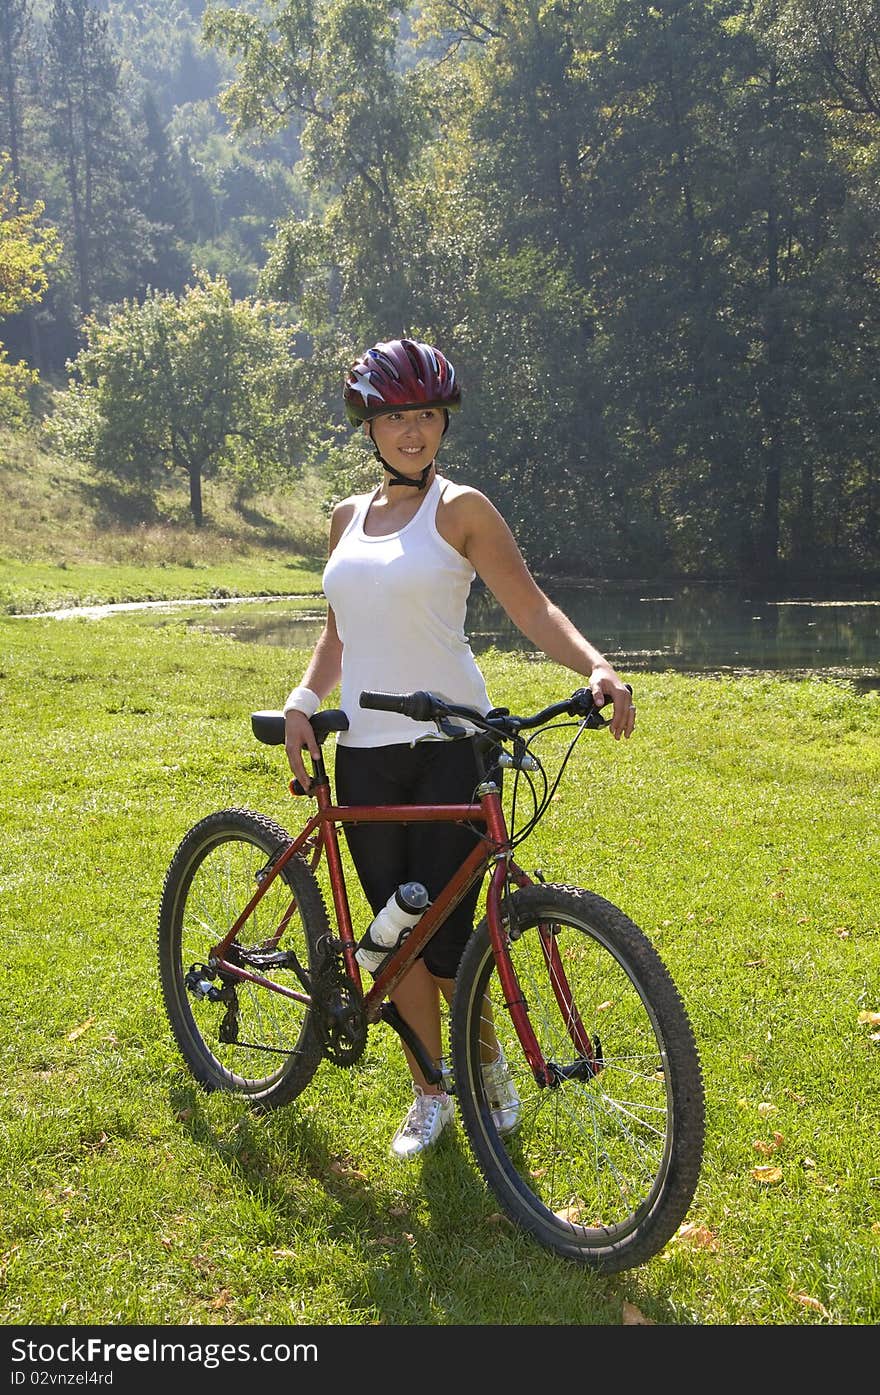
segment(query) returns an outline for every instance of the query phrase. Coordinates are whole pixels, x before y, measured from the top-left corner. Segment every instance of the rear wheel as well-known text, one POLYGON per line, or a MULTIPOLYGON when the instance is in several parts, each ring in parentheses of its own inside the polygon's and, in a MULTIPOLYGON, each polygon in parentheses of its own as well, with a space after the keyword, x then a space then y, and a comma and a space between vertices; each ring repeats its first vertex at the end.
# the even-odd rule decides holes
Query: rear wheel
MULTIPOLYGON (((214 972, 209 962, 211 951, 245 909, 271 860, 290 844, 290 837, 276 822, 246 810, 230 809, 207 816, 188 832, 177 849, 165 879, 158 923, 159 965, 164 1002, 174 1036, 190 1071, 203 1086, 247 1095, 253 1103, 267 1109, 284 1104, 300 1093, 310 1081, 321 1059, 321 1044, 309 1005, 227 972, 214 972)), ((329 931, 325 906, 314 875, 300 857, 291 857, 240 930, 224 958, 242 969, 305 996, 321 963, 319 944, 329 931)))
POLYGON ((704 1131, 704 1095, 696 1044, 681 999, 659 956, 644 934, 618 909, 598 896, 575 888, 541 885, 515 892, 511 959, 536 1037, 557 1081, 540 1087, 526 1062, 504 1001, 485 919, 472 936, 459 968, 453 1010, 452 1046, 454 1072, 462 1119, 480 1169, 507 1216, 544 1246, 608 1274, 633 1267, 659 1252, 681 1223, 693 1198, 701 1168, 704 1131), (493 1029, 505 1053, 519 1102, 491 1110, 483 1083, 482 1058, 490 1057, 493 1029))

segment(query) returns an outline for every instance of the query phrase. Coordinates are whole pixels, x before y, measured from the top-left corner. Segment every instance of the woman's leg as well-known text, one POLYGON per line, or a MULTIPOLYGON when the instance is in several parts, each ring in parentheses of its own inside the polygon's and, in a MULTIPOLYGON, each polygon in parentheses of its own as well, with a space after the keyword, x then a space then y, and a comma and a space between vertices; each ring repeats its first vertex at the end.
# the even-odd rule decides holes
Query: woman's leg
MULTIPOLYGON (((421 763, 411 746, 371 749, 337 747, 335 779, 337 800, 342 804, 404 804, 414 802, 413 779, 421 763)), ((345 827, 345 835, 358 877, 373 913, 377 914, 397 887, 407 880, 420 879, 419 869, 412 864, 407 827, 391 824, 358 824, 345 827)), ((439 1064, 442 1052, 439 989, 420 958, 390 996, 403 1018, 424 1043, 431 1059, 439 1064)), ((436 1093, 442 1088, 427 1082, 407 1046, 402 1047, 415 1084, 426 1093, 436 1093)))

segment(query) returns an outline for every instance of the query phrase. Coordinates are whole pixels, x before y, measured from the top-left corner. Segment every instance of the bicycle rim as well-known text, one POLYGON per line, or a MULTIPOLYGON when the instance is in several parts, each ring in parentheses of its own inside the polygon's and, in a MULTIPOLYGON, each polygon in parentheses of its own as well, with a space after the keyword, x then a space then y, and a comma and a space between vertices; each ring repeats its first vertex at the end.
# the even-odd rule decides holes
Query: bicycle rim
MULTIPOLYGON (((166 879, 159 921, 160 970, 166 1007, 174 1034, 189 1067, 204 1086, 245 1094, 268 1107, 286 1102, 302 1089, 316 1070, 321 1054, 308 1006, 229 972, 205 973, 213 947, 221 940, 252 898, 270 860, 291 841, 275 822, 244 810, 227 810, 204 819, 189 832, 178 849, 166 879)), ((292 859, 269 887, 225 955, 230 962, 285 988, 305 995, 317 958, 316 943, 327 930, 326 912, 314 877, 300 859, 292 859), (272 954, 294 955, 282 964, 271 963, 272 954)))
POLYGON ((453 1055, 463 1121, 482 1172, 509 1217, 546 1247, 609 1273, 634 1266, 660 1250, 686 1215, 699 1177, 704 1132, 702 1080, 692 1031, 675 986, 653 947, 633 923, 602 898, 571 888, 538 886, 514 896, 516 933, 509 953, 544 1057, 558 1069, 556 1085, 539 1086, 526 1062, 504 1000, 485 922, 477 931, 461 964, 454 1011, 453 1055), (490 1018, 506 1056, 519 1100, 517 1127, 500 1133, 497 1121, 510 1125, 512 1112, 493 1116, 482 1082, 481 1055, 485 1057, 490 1018))

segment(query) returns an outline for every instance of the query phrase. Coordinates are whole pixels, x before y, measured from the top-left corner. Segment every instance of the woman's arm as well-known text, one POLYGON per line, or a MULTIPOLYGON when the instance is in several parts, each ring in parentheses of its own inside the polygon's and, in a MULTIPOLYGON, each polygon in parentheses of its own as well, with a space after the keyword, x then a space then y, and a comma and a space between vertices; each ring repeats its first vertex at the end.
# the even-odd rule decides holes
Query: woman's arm
MULTIPOLYGON (((320 704, 340 682, 342 661, 342 642, 339 636, 333 609, 328 606, 327 620, 298 687, 314 695, 320 704)), ((309 787, 310 779, 304 764, 302 752, 307 749, 315 759, 320 752, 309 718, 316 709, 316 703, 307 701, 302 708, 285 704, 285 745, 290 768, 305 790, 309 787)), ((353 505, 349 499, 335 507, 331 520, 328 553, 332 554, 351 516, 353 505)), ((288 703, 295 700, 295 689, 288 699, 288 703)))
POLYGON ((452 506, 457 516, 455 530, 461 538, 460 549, 518 629, 552 660, 587 678, 597 705, 604 705, 609 698, 614 706, 609 728, 616 739, 631 736, 634 724, 635 712, 629 691, 610 663, 578 630, 561 609, 546 596, 536 583, 505 520, 487 498, 478 491, 467 489, 457 495, 452 506))
MULTIPOLYGON (((299 686, 314 695, 318 702, 323 701, 339 682, 341 674, 342 644, 338 634, 333 609, 328 607, 328 614, 324 629, 318 640, 299 686)), ((318 705, 312 702, 311 711, 285 705, 285 747, 291 770, 305 790, 311 781, 303 760, 303 750, 308 750, 314 759, 320 754, 310 719, 318 705)))

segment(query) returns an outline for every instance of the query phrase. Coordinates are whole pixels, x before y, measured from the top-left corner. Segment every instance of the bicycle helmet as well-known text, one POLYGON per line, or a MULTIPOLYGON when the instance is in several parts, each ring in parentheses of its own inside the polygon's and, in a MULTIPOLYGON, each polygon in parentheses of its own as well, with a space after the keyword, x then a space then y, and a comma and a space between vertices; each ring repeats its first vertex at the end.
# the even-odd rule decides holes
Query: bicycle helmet
POLYGON ((343 392, 346 413, 353 426, 387 413, 421 407, 440 407, 448 411, 460 408, 460 391, 453 366, 441 352, 428 344, 405 338, 379 343, 369 349, 351 366, 345 380, 343 392))

